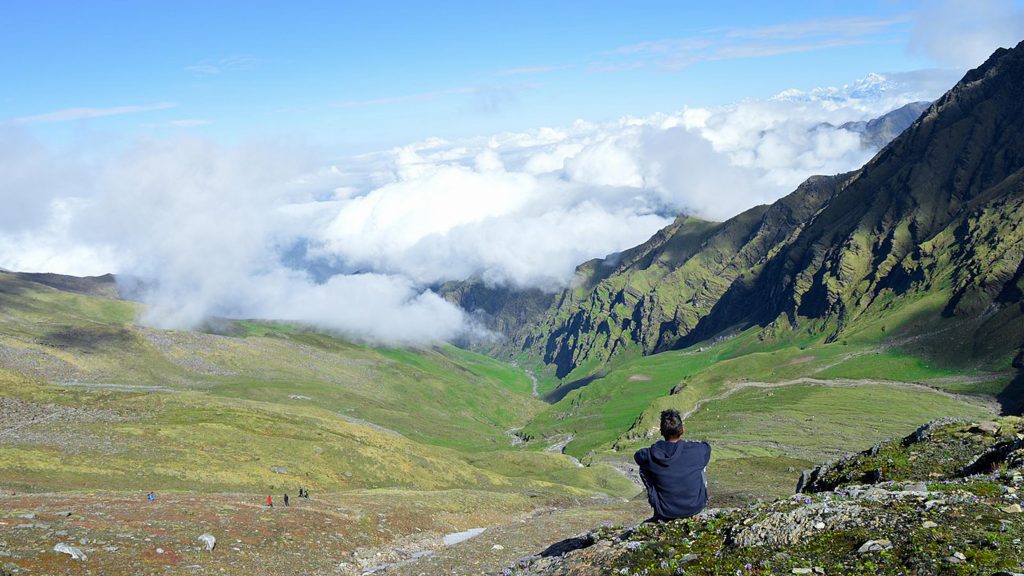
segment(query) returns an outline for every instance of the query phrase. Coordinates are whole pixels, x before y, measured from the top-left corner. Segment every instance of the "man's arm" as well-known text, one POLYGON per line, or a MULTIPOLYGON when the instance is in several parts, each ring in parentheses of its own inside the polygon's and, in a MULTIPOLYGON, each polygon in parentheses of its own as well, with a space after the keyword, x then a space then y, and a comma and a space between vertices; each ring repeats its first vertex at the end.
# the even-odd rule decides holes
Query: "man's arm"
POLYGON ((650 491, 651 484, 646 471, 648 458, 647 449, 643 448, 634 453, 634 461, 638 466, 640 476, 645 487, 650 491))

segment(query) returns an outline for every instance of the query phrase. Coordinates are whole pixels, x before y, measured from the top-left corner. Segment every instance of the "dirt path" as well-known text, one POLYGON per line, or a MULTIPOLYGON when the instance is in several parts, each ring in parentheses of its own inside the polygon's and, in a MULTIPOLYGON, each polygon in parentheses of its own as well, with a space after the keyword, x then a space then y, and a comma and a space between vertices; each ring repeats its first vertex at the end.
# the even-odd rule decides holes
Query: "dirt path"
POLYGON ((905 389, 931 392, 966 403, 981 407, 990 412, 997 414, 1000 408, 996 400, 980 397, 953 393, 922 384, 869 379, 840 379, 826 380, 807 377, 775 383, 750 381, 736 382, 728 389, 717 395, 701 399, 689 410, 683 414, 684 421, 697 412, 707 403, 724 399, 742 390, 749 388, 769 389, 797 385, 805 385, 831 387, 884 386, 905 389))
POLYGON ((459 544, 434 550, 433 554, 419 558, 381 572, 386 575, 409 576, 432 575, 475 576, 483 574, 498 574, 502 568, 512 565, 519 559, 540 553, 547 547, 560 541, 578 535, 604 523, 626 525, 640 522, 650 512, 645 500, 612 502, 590 506, 566 509, 547 509, 512 518, 506 523, 490 527, 478 536, 459 544))
POLYGON ((177 392, 179 391, 166 386, 156 385, 138 385, 122 384, 100 383, 71 381, 55 382, 53 385, 57 387, 65 387, 106 390, 132 392, 177 392))
POLYGON ((532 396, 535 398, 539 398, 539 385, 538 380, 534 373, 529 370, 525 370, 526 374, 531 381, 532 385, 532 396))

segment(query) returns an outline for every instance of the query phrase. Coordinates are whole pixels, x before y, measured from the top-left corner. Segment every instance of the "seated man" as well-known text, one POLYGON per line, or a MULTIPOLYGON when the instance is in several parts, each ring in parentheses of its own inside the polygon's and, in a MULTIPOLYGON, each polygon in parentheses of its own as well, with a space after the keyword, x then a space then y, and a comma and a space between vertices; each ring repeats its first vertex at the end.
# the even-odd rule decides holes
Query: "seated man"
POLYGON ((644 448, 636 452, 634 458, 640 469, 640 473, 648 493, 648 500, 654 511, 654 516, 647 522, 659 522, 694 516, 703 510, 707 502, 706 467, 710 460, 711 446, 705 442, 680 441, 684 430, 681 417, 678 411, 670 409, 662 412, 660 419, 660 430, 665 440, 657 442, 649 448, 644 448))

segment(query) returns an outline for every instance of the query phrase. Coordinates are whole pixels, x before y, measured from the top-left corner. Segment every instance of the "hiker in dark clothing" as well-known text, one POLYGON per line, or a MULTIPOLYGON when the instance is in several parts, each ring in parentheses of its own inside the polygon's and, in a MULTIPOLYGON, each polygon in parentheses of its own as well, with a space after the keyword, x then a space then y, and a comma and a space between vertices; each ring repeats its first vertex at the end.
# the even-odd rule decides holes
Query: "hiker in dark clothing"
POLYGON ((289 506, 289 497, 287 493, 285 493, 283 498, 284 504, 286 507, 289 506))
POLYGON ((640 474, 648 493, 648 500, 655 514, 646 522, 660 522, 693 516, 702 511, 707 502, 706 468, 711 457, 711 446, 705 442, 681 441, 684 429, 679 411, 669 409, 661 412, 660 431, 664 438, 648 448, 643 448, 635 453, 634 458, 640 469, 640 474))

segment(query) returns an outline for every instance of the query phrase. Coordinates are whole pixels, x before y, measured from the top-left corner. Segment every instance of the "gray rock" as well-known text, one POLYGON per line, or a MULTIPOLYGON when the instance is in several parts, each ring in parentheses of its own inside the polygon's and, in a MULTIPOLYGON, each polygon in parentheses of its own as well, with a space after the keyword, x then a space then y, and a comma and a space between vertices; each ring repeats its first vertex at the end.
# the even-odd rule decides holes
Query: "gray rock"
POLYGON ((971 428, 971 432, 979 432, 991 435, 997 435, 999 431, 999 427, 998 423, 991 421, 983 421, 971 428))
POLYGON ((286 468, 282 466, 273 466, 269 469, 274 473, 279 474, 287 474, 288 472, 287 468, 286 468))
POLYGON ((892 549, 892 543, 887 539, 880 539, 878 540, 869 540, 862 545, 858 550, 858 553, 862 554, 877 551, 892 549))
POLYGON ((79 560, 83 561, 88 559, 85 554, 80 548, 63 543, 59 543, 54 546, 53 551, 59 553, 68 554, 75 560, 79 560))
POLYGON ((213 551, 216 545, 216 538, 212 535, 208 533, 202 533, 197 539, 205 545, 207 551, 213 551))

